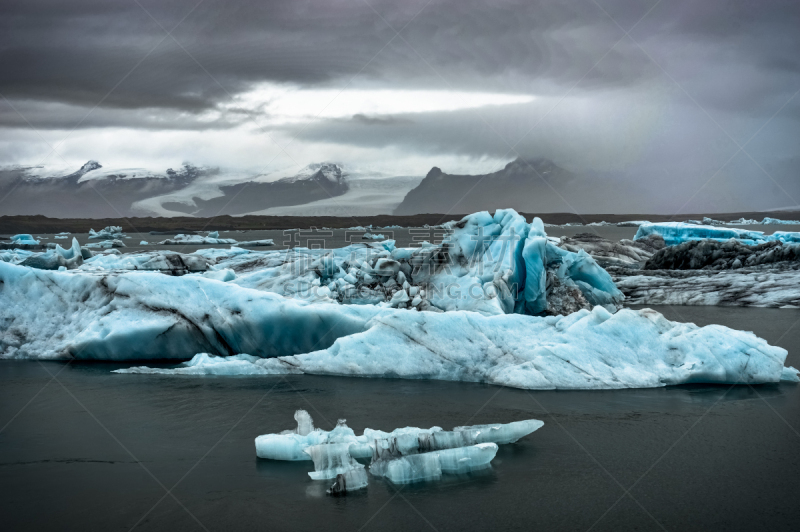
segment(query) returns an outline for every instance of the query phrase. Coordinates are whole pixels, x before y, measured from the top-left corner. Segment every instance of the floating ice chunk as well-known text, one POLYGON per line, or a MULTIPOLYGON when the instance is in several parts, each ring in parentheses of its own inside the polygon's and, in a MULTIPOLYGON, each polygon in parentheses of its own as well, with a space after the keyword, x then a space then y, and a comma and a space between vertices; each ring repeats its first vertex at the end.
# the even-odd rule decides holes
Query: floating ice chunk
MULTIPOLYGON (((298 425, 296 429, 287 431, 277 434, 269 434, 258 436, 255 441, 256 453, 259 458, 298 461, 311 459, 311 455, 305 452, 308 447, 323 444, 349 444, 359 443, 354 433, 341 419, 332 432, 314 428, 311 416, 304 410, 297 410, 294 416, 298 425)), ((357 457, 370 456, 372 451, 363 452, 352 455, 357 457)))
POLYGON ((629 305, 702 305, 789 308, 800 308, 800 271, 792 269, 775 269, 775 265, 768 265, 774 269, 735 269, 711 271, 703 270, 635 270, 631 272, 621 271, 615 273, 615 282, 625 295, 629 305))
POLYGON ((704 239, 725 240, 732 238, 751 244, 767 241, 763 232, 706 225, 697 225, 680 222, 665 222, 663 223, 651 223, 640 225, 633 241, 648 237, 652 234, 658 234, 662 236, 668 246, 675 245, 690 240, 700 240, 704 239))
POLYGON ((238 242, 234 239, 219 238, 218 232, 211 232, 207 236, 179 234, 172 238, 163 240, 157 244, 160 245, 204 245, 227 244, 235 244, 238 242))
POLYGON ((304 452, 310 456, 314 463, 315 471, 308 473, 310 478, 316 480, 333 479, 342 474, 352 469, 363 469, 364 466, 355 461, 350 453, 350 443, 324 443, 307 447, 304 452))
POLYGON ((41 253, 34 253, 21 262, 22 267, 23 266, 47 270, 58 270, 62 267, 66 269, 74 269, 79 267, 83 262, 84 257, 80 246, 76 238, 73 239, 71 248, 66 249, 57 244, 53 244, 53 248, 41 253))
POLYGON ((126 374, 186 375, 217 375, 221 376, 252 375, 265 375, 269 373, 255 363, 259 358, 254 356, 243 354, 222 357, 211 355, 207 353, 196 354, 191 360, 183 363, 178 368, 152 368, 144 366, 125 368, 112 371, 113 373, 126 374))
POLYGON ((781 381, 789 382, 800 383, 800 370, 790 366, 783 368, 781 375, 781 381))
POLYGON ((756 231, 707 225, 697 225, 680 222, 665 222, 663 223, 653 223, 640 225, 634 240, 642 239, 654 234, 658 234, 662 236, 668 246, 679 244, 687 241, 709 239, 723 241, 733 238, 744 244, 752 245, 772 241, 779 241, 787 243, 800 242, 800 232, 776 232, 771 235, 766 235, 760 231, 756 231))
MULTIPOLYGON (((421 454, 404 456, 390 460, 381 470, 382 475, 397 484, 404 484, 423 481, 438 480, 443 474, 463 474, 487 468, 492 460, 496 455, 498 448, 497 444, 491 443, 484 443, 476 445, 430 452, 421 454)), ((373 472, 372 466, 369 472, 373 472)))
POLYGON ((69 237, 66 235, 57 234, 59 235, 54 235, 54 239, 66 239, 69 237))
POLYGON ((616 225, 619 227, 638 227, 644 224, 648 224, 652 222, 642 220, 638 220, 636 221, 628 221, 618 222, 616 225))
POLYGON ((488 443, 505 444, 514 443, 523 437, 541 428, 544 424, 541 420, 531 419, 504 424, 491 424, 455 427, 452 432, 477 433, 473 436, 475 443, 488 443))
POLYGON ((95 243, 87 244, 86 248, 93 249, 106 249, 127 247, 121 240, 115 239, 106 239, 102 241, 95 243))
POLYGON ((132 253, 121 255, 99 255, 86 260, 81 269, 86 270, 154 270, 168 272, 175 275, 179 275, 191 272, 204 272, 214 263, 213 259, 209 259, 202 255, 194 254, 183 254, 171 251, 151 251, 147 252, 132 253))
POLYGON ((34 239, 33 235, 27 234, 18 234, 12 236, 11 239, 12 244, 21 245, 39 245, 41 241, 34 239))
POLYGON ((139 241, 141 242, 138 244, 142 246, 149 245, 149 242, 145 240, 141 240, 143 241, 139 241))
POLYGON ((652 387, 690 383, 737 383, 778 382, 787 353, 783 348, 771 346, 751 333, 716 325, 702 327, 669 321, 656 311, 624 309, 612 315, 600 306, 591 311, 582 310, 568 316, 539 318, 516 315, 481 317, 473 313, 395 313, 375 319, 364 333, 339 338, 330 348, 306 354, 258 361, 259 365, 277 373, 304 373, 332 375, 384 376, 485 382, 526 389, 600 389, 652 387))
POLYGON ((294 413, 294 418, 297 422, 298 426, 296 430, 297 434, 302 436, 306 436, 314 430, 314 426, 312 418, 306 410, 299 409, 294 413))
POLYGON ((365 488, 368 484, 368 480, 365 468, 363 466, 359 468, 348 469, 345 473, 337 475, 336 480, 332 486, 326 491, 330 495, 337 496, 346 494, 346 493, 365 488))
POLYGON ((760 223, 763 225, 800 225, 800 221, 794 220, 783 220, 769 217, 765 217, 760 223))
POLYGON ((362 235, 362 239, 367 240, 382 240, 386 237, 382 234, 377 234, 369 233, 369 232, 362 235))
POLYGON ((125 237, 125 235, 122 231, 122 226, 108 226, 98 232, 93 229, 89 229, 89 239, 109 240, 113 240, 125 237))

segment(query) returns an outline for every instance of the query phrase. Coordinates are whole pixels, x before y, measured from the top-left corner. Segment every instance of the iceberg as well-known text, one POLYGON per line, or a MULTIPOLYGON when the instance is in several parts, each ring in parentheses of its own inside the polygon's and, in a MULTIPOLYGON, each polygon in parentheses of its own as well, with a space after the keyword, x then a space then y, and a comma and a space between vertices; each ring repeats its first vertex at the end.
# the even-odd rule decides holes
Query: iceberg
POLYGON ((39 245, 40 241, 33 238, 33 236, 29 234, 15 234, 10 239, 12 244, 17 245, 23 245, 27 246, 34 245, 39 245))
POLYGON ((234 239, 220 238, 218 232, 215 231, 208 233, 208 236, 194 235, 179 234, 172 238, 163 240, 157 244, 159 245, 207 245, 230 244, 235 244, 238 242, 234 239))
MULTIPOLYGON (((304 449, 304 452, 310 456, 314 463, 315 468, 315 472, 309 472, 309 477, 315 480, 335 479, 339 475, 343 474, 352 469, 363 469, 364 466, 355 461, 350 454, 350 443, 321 443, 323 444, 312 445, 304 449)), ((366 480, 366 473, 364 477, 366 480)))
POLYGON ((152 251, 150 252, 122 254, 117 255, 113 254, 98 255, 86 260, 80 268, 81 270, 97 272, 102 271, 159 271, 175 275, 181 275, 193 272, 207 272, 215 263, 201 255, 179 253, 170 251, 152 251))
POLYGON ((85 258, 91 257, 92 253, 87 249, 82 249, 76 238, 72 238, 72 247, 66 249, 57 244, 53 248, 41 253, 33 253, 19 263, 23 266, 48 270, 57 270, 62 267, 66 269, 75 269, 79 267, 83 264, 85 258))
POLYGON ((352 491, 367 487, 368 481, 365 469, 362 467, 360 468, 353 468, 348 470, 344 473, 337 475, 336 480, 332 486, 327 491, 328 494, 334 496, 340 496, 352 491))
POLYGON ((771 346, 751 333, 732 330, 718 325, 702 327, 669 321, 657 312, 647 309, 637 311, 624 309, 612 315, 601 306, 592 311, 582 310, 567 316, 538 318, 510 315, 477 318, 475 314, 458 312, 443 314, 419 313, 392 314, 373 319, 367 331, 338 339, 330 348, 306 354, 258 361, 259 365, 275 373, 306 373, 326 375, 385 376, 482 382, 526 389, 598 389, 655 387, 689 383, 736 383, 779 382, 787 351, 771 346))
POLYGON ((637 305, 705 305, 784 308, 800 308, 800 270, 792 268, 781 269, 777 268, 763 269, 759 267, 745 268, 740 269, 718 270, 615 270, 614 275, 615 284, 624 292, 628 304, 637 305))
POLYGON ((287 430, 277 434, 260 435, 255 439, 256 453, 259 458, 278 460, 313 460, 315 470, 308 473, 310 478, 316 480, 336 479, 327 494, 338 495, 367 487, 368 481, 365 468, 355 458, 371 459, 369 471, 373 476, 386 478, 395 483, 401 484, 439 479, 444 474, 464 474, 487 468, 497 452, 499 444, 513 443, 543 426, 543 421, 527 420, 510 423, 457 427, 451 432, 445 432, 439 427, 424 429, 409 427, 397 429, 389 433, 367 428, 362 436, 356 436, 341 418, 332 431, 315 430, 310 416, 305 410, 297 410, 294 417, 299 426, 294 430, 287 430))
POLYGON ((390 458, 410 454, 484 443, 506 444, 513 443, 537 430, 543 426, 543 422, 534 419, 502 424, 481 425, 458 427, 448 432, 439 427, 424 429, 413 427, 399 428, 389 432, 366 428, 362 435, 358 436, 341 419, 333 430, 329 431, 314 428, 310 415, 304 410, 297 410, 294 415, 298 425, 296 429, 258 436, 255 441, 256 453, 258 458, 295 461, 312 459, 311 455, 305 452, 310 446, 341 444, 347 444, 350 455, 355 458, 379 460, 381 456, 387 458, 386 450, 391 449, 390 458))
POLYGON ((89 239, 108 240, 117 240, 125 237, 121 226, 108 226, 103 229, 97 232, 93 229, 89 229, 89 239))
POLYGON ((386 307, 436 312, 458 310, 471 310, 486 315, 513 313, 553 314, 600 304, 613 311, 620 306, 623 296, 613 285, 609 276, 588 254, 560 249, 547 239, 541 220, 537 219, 531 224, 512 210, 501 211, 492 216, 486 212, 468 216, 453 226, 454 230, 440 245, 426 244, 419 248, 396 248, 393 240, 359 243, 333 250, 300 248, 260 252, 233 247, 229 250, 213 249, 200 250, 195 253, 215 262, 218 267, 231 269, 236 275, 235 284, 309 302, 356 304, 377 304, 386 307))
POLYGON ((760 223, 763 225, 800 225, 800 221, 794 220, 783 220, 769 217, 765 217, 760 223))
POLYGON ((737 240, 744 244, 752 245, 774 241, 780 241, 786 243, 800 242, 800 232, 776 232, 771 235, 766 235, 761 231, 755 231, 710 225, 698 225, 682 222, 665 222, 661 223, 651 223, 640 225, 635 236, 634 241, 656 235, 663 237, 666 245, 671 246, 688 241, 710 239, 720 241, 725 241, 731 239, 737 240))
POLYGON ((382 240, 386 237, 382 234, 375 234, 367 232, 363 236, 362 234, 362 239, 367 240, 382 240))
POLYGON ((706 240, 691 240, 660 250, 649 258, 644 266, 645 270, 689 270, 704 269, 723 270, 774 264, 784 262, 800 263, 800 244, 790 243, 785 244, 780 239, 753 245, 748 245, 734 239, 722 241, 708 239, 706 240))
POLYGON ((464 474, 487 468, 496 455, 498 448, 497 444, 491 443, 483 443, 471 446, 456 448, 394 458, 378 469, 379 473, 374 473, 372 465, 369 471, 377 476, 383 476, 396 484, 406 484, 416 482, 439 480, 443 474, 464 474))
POLYGON ((105 239, 100 242, 88 244, 86 247, 90 249, 106 249, 119 248, 128 247, 121 240, 117 239, 105 239))
MULTIPOLYGON (((787 352, 751 334, 713 325, 704 327, 671 322, 653 310, 622 310, 613 315, 602 306, 564 316, 537 317, 518 314, 483 315, 473 312, 416 312, 373 305, 312 303, 237 286, 234 281, 223 282, 198 275, 170 276, 152 272, 61 272, 28 268, 4 262, 0 264, 0 358, 67 358, 110 360, 187 359, 198 353, 221 356, 248 354, 260 359, 235 361, 241 367, 259 366, 262 374, 303 373, 474 381, 531 389, 594 389, 661 386, 691 382, 778 383, 787 352)), ((213 371, 221 371, 228 360, 222 359, 213 371)), ((195 372, 205 365, 198 362, 195 372)))
POLYGON ((640 225, 635 236, 634 241, 656 234, 660 235, 668 246, 676 245, 689 240, 713 239, 723 241, 732 238, 750 244, 766 241, 763 232, 707 225, 699 225, 682 222, 664 222, 662 223, 649 223, 640 225))

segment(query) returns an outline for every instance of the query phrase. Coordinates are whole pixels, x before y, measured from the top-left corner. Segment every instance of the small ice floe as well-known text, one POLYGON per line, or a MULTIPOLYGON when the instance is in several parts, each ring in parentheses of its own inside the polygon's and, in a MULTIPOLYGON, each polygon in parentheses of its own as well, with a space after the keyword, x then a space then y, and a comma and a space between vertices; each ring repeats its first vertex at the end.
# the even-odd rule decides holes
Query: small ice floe
POLYGON ((118 226, 108 226, 103 229, 97 232, 93 229, 89 229, 89 239, 106 240, 113 240, 127 237, 122 231, 122 227, 118 226))
POLYGON ((545 423, 534 419, 502 424, 462 426, 446 432, 440 427, 425 429, 413 427, 400 428, 388 433, 367 428, 358 437, 342 418, 333 430, 325 431, 314 427, 312 419, 305 410, 297 410, 294 415, 298 425, 296 429, 258 436, 255 441, 257 457, 265 459, 298 461, 313 460, 315 470, 308 475, 315 480, 335 480, 327 492, 332 495, 340 495, 368 487, 367 469, 357 459, 370 460, 369 473, 375 477, 383 477, 396 484, 436 480, 447 474, 464 474, 488 468, 498 449, 498 445, 513 443, 539 429, 545 423))

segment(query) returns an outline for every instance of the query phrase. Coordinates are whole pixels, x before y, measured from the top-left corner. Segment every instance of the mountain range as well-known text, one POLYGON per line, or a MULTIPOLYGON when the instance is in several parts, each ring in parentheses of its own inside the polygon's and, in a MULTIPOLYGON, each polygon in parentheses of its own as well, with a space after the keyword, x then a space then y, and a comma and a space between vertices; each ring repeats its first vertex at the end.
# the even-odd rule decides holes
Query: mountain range
POLYGON ((252 214, 295 216, 368 216, 384 214, 407 215, 430 213, 465 213, 511 207, 521 212, 573 211, 563 198, 581 202, 580 196, 587 196, 587 205, 600 201, 603 192, 585 193, 596 188, 600 181, 583 176, 577 177, 544 157, 525 160, 519 158, 495 172, 479 175, 448 174, 434 166, 424 178, 413 176, 383 176, 370 172, 348 171, 342 165, 330 162, 310 164, 296 173, 258 175, 254 176, 225 174, 218 169, 184 164, 180 169, 157 172, 144 169, 110 169, 90 160, 75 172, 51 172, 35 167, 0 168, 0 215, 37 214, 65 218, 111 218, 138 216, 184 216, 205 217, 252 214))

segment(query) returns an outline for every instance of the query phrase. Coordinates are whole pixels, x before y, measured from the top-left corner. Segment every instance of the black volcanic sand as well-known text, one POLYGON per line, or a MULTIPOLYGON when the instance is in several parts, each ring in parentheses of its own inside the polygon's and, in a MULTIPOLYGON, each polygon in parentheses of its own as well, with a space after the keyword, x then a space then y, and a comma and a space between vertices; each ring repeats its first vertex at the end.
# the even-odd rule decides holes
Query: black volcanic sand
MULTIPOLYGON (((116 375, 108 372, 120 365, 22 361, 0 361, 0 512, 3 530, 426 530, 796 530, 800 512, 800 387, 790 384, 751 386, 686 386, 648 390, 531 392, 470 383, 305 376, 246 378, 116 375), (342 416, 357 432, 368 426, 387 430, 408 425, 428 427, 511 421, 531 417, 545 420, 545 427, 517 444, 501 447, 490 471, 402 488, 372 477, 368 489, 336 500, 323 494, 328 483, 307 478, 312 462, 275 462, 256 459, 252 440, 256 435, 294 427, 293 412, 300 407, 309 410, 319 427, 329 428, 342 416)), ((748 329, 790 350, 789 363, 800 367, 800 310, 699 307, 658 308, 670 318, 748 329)))
MULTIPOLYGON (((209 218, 183 217, 143 217, 95 219, 91 218, 70 218, 66 219, 50 218, 40 215, 0 216, 0 234, 29 233, 57 233, 63 231, 87 233, 91 227, 96 230, 110 225, 121 226, 125 232, 173 231, 182 232, 216 230, 256 230, 322 227, 345 228, 361 225, 416 227, 427 225, 436 225, 452 220, 460 220, 465 214, 423 214, 399 216, 388 215, 349 217, 322 216, 316 217, 290 216, 258 216, 250 215, 234 217, 226 215, 209 218)), ((724 221, 742 218, 762 220, 765 216, 789 220, 800 220, 800 211, 782 211, 778 212, 752 212, 672 215, 656 214, 590 214, 580 215, 572 213, 522 213, 529 222, 537 215, 546 223, 556 224, 577 223, 588 223, 606 221, 612 223, 635 220, 648 220, 653 222, 682 221, 689 219, 701 219, 705 216, 724 221)))

